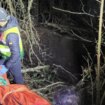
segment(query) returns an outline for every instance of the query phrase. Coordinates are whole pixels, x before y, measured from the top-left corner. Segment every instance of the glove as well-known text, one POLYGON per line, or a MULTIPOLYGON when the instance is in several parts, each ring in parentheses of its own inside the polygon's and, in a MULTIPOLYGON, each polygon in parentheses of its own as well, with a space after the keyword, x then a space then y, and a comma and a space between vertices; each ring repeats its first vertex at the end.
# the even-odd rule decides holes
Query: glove
POLYGON ((4 65, 0 65, 0 75, 1 75, 5 74, 8 70, 4 65))

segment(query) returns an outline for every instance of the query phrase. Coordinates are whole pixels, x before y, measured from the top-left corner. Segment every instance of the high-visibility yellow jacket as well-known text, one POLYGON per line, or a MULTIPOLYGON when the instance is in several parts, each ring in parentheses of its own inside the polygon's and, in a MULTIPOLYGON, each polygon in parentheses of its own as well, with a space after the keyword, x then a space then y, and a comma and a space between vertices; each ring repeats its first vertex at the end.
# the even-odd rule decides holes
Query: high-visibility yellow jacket
MULTIPOLYGON (((11 56, 11 52, 9 48, 6 44, 6 39, 9 34, 14 33, 16 33, 13 35, 18 35, 19 39, 19 45, 20 53, 20 57, 23 58, 24 54, 22 42, 20 35, 20 33, 18 27, 12 27, 12 28, 5 30, 2 34, 2 40, 3 44, 0 45, 0 51, 4 59, 5 58, 10 57, 11 56)), ((9 43, 12 44, 12 43, 13 42, 9 43)))
MULTIPOLYGON (((18 61, 23 58, 24 54, 22 42, 20 35, 20 32, 19 31, 17 19, 15 17, 11 16, 8 22, 5 27, 0 27, 0 55, 1 53, 0 57, 2 54, 3 59, 6 59, 6 65, 5 63, 6 67, 7 67, 9 68, 18 61), (7 59, 8 57, 8 61, 7 59)), ((1 65, 1 61, 0 59, 0 63, 1 65)))

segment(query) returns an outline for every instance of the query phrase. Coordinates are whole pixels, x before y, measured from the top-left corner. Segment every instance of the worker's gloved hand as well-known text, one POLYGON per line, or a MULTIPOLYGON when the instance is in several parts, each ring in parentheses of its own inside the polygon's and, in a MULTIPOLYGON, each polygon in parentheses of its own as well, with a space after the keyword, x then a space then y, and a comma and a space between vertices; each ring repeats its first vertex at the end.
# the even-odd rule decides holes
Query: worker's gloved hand
POLYGON ((6 65, 0 65, 0 75, 6 74, 5 73, 9 70, 4 66, 6 65))

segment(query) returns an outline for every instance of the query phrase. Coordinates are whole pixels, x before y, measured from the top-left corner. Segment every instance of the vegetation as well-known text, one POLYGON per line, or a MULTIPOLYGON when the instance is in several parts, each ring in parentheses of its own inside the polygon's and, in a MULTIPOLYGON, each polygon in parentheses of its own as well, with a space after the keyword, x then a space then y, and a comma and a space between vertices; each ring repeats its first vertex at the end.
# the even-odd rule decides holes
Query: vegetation
POLYGON ((59 4, 58 0, 56 2, 53 0, 48 2, 50 6, 50 8, 46 8, 46 10, 42 9, 47 6, 45 5, 41 6, 40 0, 1 0, 0 2, 0 6, 4 7, 5 8, 9 11, 9 14, 14 15, 18 19, 20 27, 21 34, 25 51, 25 57, 23 61, 23 72, 26 84, 34 91, 38 92, 45 97, 50 99, 51 101, 52 99, 53 93, 57 88, 61 87, 65 84, 62 80, 61 81, 57 75, 56 67, 51 67, 53 66, 48 65, 37 55, 38 53, 43 54, 42 48, 40 45, 40 35, 39 35, 36 27, 39 21, 44 27, 46 27, 51 28, 61 34, 62 37, 65 32, 69 39, 79 40, 84 43, 88 43, 95 46, 96 48, 95 54, 93 54, 97 56, 97 63, 94 63, 93 59, 92 59, 89 51, 87 51, 87 57, 85 56, 84 58, 87 64, 81 68, 83 69, 82 78, 78 84, 76 85, 80 87, 87 88, 88 92, 91 97, 90 102, 91 100, 91 105, 102 105, 104 104, 105 94, 104 88, 105 84, 104 77, 104 71, 105 67, 104 64, 105 62, 104 53, 101 48, 103 48, 104 44, 104 34, 103 29, 105 29, 103 17, 104 11, 104 0, 99 1, 95 1, 99 5, 95 9, 96 12, 85 7, 88 7, 88 3, 83 0, 78 0, 77 4, 74 3, 71 7, 68 7, 67 2, 62 0, 59 4), (98 7, 100 8, 100 14, 99 16, 98 7), (98 24, 98 19, 99 21, 99 27, 98 24), (66 7, 63 6, 66 5, 66 7), (37 7, 39 6, 40 8, 37 7), (34 15, 33 13, 34 10, 34 15), (102 55, 102 60, 101 58, 102 55))

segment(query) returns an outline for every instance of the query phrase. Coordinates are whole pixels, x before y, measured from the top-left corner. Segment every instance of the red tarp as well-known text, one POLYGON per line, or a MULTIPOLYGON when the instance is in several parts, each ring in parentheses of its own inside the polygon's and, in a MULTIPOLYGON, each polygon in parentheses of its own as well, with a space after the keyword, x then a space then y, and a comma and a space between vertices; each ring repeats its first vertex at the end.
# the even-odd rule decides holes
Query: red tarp
POLYGON ((11 85, 4 86, 0 86, 0 99, 1 105, 51 105, 48 101, 36 93, 35 93, 30 90, 24 85, 15 84, 11 84, 11 85))

